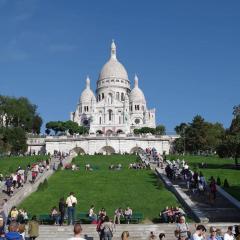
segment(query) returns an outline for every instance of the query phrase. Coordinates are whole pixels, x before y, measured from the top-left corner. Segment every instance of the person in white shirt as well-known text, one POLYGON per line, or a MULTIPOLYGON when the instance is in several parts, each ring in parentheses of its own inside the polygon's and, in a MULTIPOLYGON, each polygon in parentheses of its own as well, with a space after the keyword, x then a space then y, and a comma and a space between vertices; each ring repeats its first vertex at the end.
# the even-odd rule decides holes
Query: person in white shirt
POLYGON ((73 224, 74 224, 75 216, 75 207, 77 203, 77 201, 76 197, 75 197, 73 192, 70 192, 70 193, 67 199, 66 198, 66 202, 68 213, 68 225, 73 224))
POLYGON ((231 226, 229 226, 227 231, 224 235, 224 240, 234 240, 235 239, 232 230, 233 232, 233 227, 231 226))
POLYGON ((74 225, 74 237, 66 239, 69 240, 85 240, 85 239, 81 237, 81 235, 82 229, 80 224, 78 223, 74 225))
POLYGON ((127 223, 128 225, 132 216, 132 209, 129 207, 128 206, 124 212, 124 216, 127 223))
POLYGON ((96 221, 97 220, 97 216, 94 212, 94 205, 91 205, 90 209, 89 210, 89 219, 92 221, 96 221))
POLYGON ((192 236, 191 240, 203 240, 207 238, 205 238, 206 228, 202 225, 198 225, 195 232, 192 236))

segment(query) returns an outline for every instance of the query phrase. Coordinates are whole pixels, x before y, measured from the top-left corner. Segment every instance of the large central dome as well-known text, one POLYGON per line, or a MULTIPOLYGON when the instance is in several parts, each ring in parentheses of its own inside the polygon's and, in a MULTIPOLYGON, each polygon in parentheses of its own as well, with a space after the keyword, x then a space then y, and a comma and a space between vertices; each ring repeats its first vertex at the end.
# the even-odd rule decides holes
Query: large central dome
POLYGON ((101 71, 99 76, 99 80, 101 80, 109 78, 114 78, 128 80, 128 75, 126 70, 124 66, 117 60, 116 53, 116 46, 113 40, 111 47, 111 56, 109 60, 103 67, 101 71))

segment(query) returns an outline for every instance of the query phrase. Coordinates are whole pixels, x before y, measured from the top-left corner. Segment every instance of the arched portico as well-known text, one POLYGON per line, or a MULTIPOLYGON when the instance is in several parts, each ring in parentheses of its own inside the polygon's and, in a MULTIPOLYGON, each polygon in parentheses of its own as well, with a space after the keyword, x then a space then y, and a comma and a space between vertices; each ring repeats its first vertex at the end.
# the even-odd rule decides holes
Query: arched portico
POLYGON ((113 133, 114 132, 110 129, 109 128, 106 132, 107 137, 108 136, 111 136, 113 133))
POLYGON ((110 155, 115 153, 116 152, 114 148, 110 146, 106 146, 102 147, 99 151, 99 153, 102 153, 104 155, 110 155))
POLYGON ((73 148, 70 152, 70 153, 74 153, 78 155, 82 155, 86 154, 83 148, 79 147, 77 147, 73 148))
POLYGON ((118 129, 116 132, 117 134, 121 134, 124 133, 122 129, 118 129))
POLYGON ((101 135, 103 134, 103 131, 102 130, 98 130, 97 129, 96 134, 101 135))
POLYGON ((140 147, 134 146, 136 147, 134 147, 130 150, 130 154, 138 153, 142 153, 140 152, 145 151, 140 147))

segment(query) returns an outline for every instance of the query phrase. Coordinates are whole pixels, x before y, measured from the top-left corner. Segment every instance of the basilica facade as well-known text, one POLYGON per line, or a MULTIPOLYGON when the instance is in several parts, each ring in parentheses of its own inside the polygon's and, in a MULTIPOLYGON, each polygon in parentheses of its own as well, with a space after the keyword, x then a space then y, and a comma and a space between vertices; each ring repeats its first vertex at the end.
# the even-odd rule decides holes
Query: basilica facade
POLYGON ((96 96, 91 89, 89 76, 86 80, 86 86, 80 97, 76 110, 70 114, 70 119, 82 126, 87 126, 90 130, 90 134, 102 134, 109 135, 125 133, 125 134, 132 133, 135 128, 149 127, 154 128, 156 127, 155 118, 155 109, 148 109, 145 97, 143 91, 139 88, 138 77, 135 75, 133 88, 131 88, 131 83, 128 77, 128 74, 124 66, 119 62, 117 58, 116 46, 113 40, 111 47, 110 58, 103 67, 99 75, 97 83, 96 96))

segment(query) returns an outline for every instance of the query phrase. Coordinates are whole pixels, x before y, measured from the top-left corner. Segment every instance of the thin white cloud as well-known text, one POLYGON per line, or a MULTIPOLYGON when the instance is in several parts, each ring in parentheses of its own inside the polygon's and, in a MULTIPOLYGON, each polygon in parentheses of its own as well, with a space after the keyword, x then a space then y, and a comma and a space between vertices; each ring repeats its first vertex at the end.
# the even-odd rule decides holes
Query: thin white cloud
POLYGON ((28 59, 29 57, 29 56, 26 51, 20 50, 9 49, 2 52, 1 51, 0 58, 0 62, 7 62, 24 61, 28 59))
POLYGON ((64 52, 71 52, 77 49, 77 46, 76 45, 66 44, 53 44, 49 46, 49 51, 53 53, 64 52))
POLYGON ((23 61, 28 59, 29 58, 29 54, 23 49, 18 46, 18 42, 16 38, 15 38, 11 40, 5 45, 5 46, 0 49, 0 62, 6 62, 19 61, 23 61))

